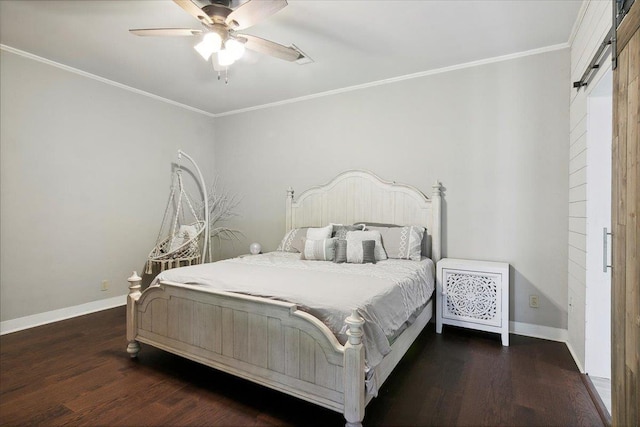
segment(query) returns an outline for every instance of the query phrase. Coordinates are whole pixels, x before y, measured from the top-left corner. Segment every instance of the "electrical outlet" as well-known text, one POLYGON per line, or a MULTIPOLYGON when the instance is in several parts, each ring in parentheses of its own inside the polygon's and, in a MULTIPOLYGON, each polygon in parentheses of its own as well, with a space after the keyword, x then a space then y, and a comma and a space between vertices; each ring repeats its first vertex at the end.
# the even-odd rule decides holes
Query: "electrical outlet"
POLYGON ((534 308, 538 308, 539 306, 539 299, 538 295, 530 295, 529 298, 529 303, 530 307, 534 308))
POLYGON ((109 281, 107 280, 103 280, 101 283, 101 291, 107 291, 109 288, 109 281))

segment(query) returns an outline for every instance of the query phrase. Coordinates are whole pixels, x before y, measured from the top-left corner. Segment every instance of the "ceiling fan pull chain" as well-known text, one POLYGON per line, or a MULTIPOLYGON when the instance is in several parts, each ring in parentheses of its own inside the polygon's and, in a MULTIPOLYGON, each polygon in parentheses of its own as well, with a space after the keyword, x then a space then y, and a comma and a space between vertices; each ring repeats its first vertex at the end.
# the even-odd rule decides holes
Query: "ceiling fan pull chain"
POLYGON ((228 84, 228 68, 226 68, 225 71, 225 84, 228 84))

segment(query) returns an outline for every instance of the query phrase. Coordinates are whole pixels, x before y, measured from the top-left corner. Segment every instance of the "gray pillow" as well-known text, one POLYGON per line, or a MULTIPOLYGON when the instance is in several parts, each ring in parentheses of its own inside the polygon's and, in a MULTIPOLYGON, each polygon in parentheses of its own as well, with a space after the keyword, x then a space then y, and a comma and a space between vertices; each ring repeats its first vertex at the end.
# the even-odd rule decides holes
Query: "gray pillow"
POLYGON ((335 258, 334 262, 339 263, 343 263, 347 262, 352 263, 376 263, 375 254, 375 240, 367 240, 354 242, 345 240, 336 240, 335 245, 335 258), (347 259, 347 247, 351 244, 362 245, 362 258, 355 258, 347 259))
POLYGON ((363 259, 362 263, 371 263, 376 264, 375 251, 375 244, 376 244, 375 240, 362 240, 363 252, 363 259))
POLYGON ((347 260, 347 241, 343 239, 339 239, 341 240, 336 240, 335 245, 335 260, 333 260, 337 263, 345 263, 347 260))

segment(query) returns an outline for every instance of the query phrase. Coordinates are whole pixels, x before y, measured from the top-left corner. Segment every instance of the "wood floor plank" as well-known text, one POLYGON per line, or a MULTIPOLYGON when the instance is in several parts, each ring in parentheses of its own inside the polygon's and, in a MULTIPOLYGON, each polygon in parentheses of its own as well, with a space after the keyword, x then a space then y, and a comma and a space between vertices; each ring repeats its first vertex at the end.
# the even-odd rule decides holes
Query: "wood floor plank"
MULTIPOLYGON (((345 424, 342 415, 148 346, 144 345, 137 360, 131 360, 126 353, 125 312, 122 307, 0 337, 1 358, 0 371, 0 426, 37 424, 41 425, 178 426, 214 425, 235 426, 340 426, 345 424)), ((364 426, 434 425, 597 426, 602 424, 565 344, 532 338, 511 336, 511 347, 502 347, 499 336, 445 326, 443 335, 435 334, 433 325, 428 325, 367 408, 364 426)))

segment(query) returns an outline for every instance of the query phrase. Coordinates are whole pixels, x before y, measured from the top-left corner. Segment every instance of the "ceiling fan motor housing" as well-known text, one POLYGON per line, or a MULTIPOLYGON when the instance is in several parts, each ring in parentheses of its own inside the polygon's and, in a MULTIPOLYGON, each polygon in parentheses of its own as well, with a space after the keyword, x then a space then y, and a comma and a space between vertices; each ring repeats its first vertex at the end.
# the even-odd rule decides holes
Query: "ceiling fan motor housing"
POLYGON ((227 17, 233 10, 222 3, 230 3, 227 1, 222 0, 219 5, 218 3, 205 6, 202 9, 209 17, 215 24, 223 24, 224 26, 227 17))

